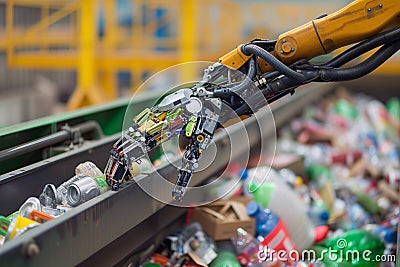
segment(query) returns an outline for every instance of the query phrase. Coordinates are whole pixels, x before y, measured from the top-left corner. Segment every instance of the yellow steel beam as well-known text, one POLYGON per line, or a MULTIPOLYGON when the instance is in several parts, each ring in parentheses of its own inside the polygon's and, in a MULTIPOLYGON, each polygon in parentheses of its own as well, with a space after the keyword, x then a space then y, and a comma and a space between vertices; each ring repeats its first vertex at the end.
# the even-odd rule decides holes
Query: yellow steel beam
MULTIPOLYGON (((9 42, 13 41, 14 42, 26 42, 27 39, 33 36, 40 31, 45 29, 49 26, 54 23, 73 12, 77 9, 77 5, 76 3, 72 3, 65 6, 57 11, 51 15, 44 18, 39 22, 33 26, 29 28, 30 29, 25 32, 25 34, 16 40, 14 40, 8 39, 9 42)), ((81 2, 83 3, 87 2, 86 1, 86 0, 81 2)), ((41 38, 37 36, 36 36, 36 38, 41 38)))
POLYGON ((76 69, 78 65, 78 60, 76 52, 48 52, 44 53, 38 52, 20 52, 13 56, 13 66, 28 68, 43 69, 76 69))
POLYGON ((13 37, 8 38, 6 33, 0 32, 0 51, 6 50, 8 46, 22 48, 37 48, 45 46, 63 46, 63 47, 67 46, 72 47, 76 46, 78 39, 74 32, 67 32, 61 31, 52 33, 48 33, 46 36, 42 36, 39 38, 36 36, 31 36, 21 41, 12 40, 10 43, 6 40, 15 39, 22 35, 17 32, 17 30, 13 30, 13 37))
POLYGON ((56 0, 58 1, 52 0, 13 0, 14 4, 15 5, 29 7, 41 7, 44 5, 50 5, 55 8, 65 6, 65 4, 67 4, 71 2, 70 0, 56 0))
POLYGON ((116 35, 118 31, 118 27, 116 19, 116 13, 115 2, 117 1, 111 0, 104 0, 105 23, 105 30, 104 43, 107 50, 112 49, 114 43, 116 39, 116 35))
MULTIPOLYGON (((180 40, 181 62, 189 62, 195 60, 196 56, 196 31, 195 33, 196 19, 195 15, 196 13, 196 7, 195 9, 196 1, 194 0, 183 0, 181 6, 182 10, 181 12, 180 35, 180 40)), ((187 64, 183 69, 181 80, 182 82, 186 82, 194 80, 196 71, 193 64, 187 64)))
POLYGON ((94 0, 86 0, 81 2, 81 7, 79 11, 79 20, 80 26, 79 39, 79 52, 78 75, 78 87, 88 88, 93 85, 96 79, 94 56, 95 44, 96 40, 95 9, 95 5, 94 0))
MULTIPOLYGON (((155 69, 166 68, 182 62, 177 53, 171 52, 158 52, 146 51, 142 52, 133 52, 121 53, 115 52, 111 53, 99 54, 95 55, 94 64, 100 69, 110 68, 116 70, 121 69, 130 70, 145 69, 155 69)), ((79 63, 79 53, 75 51, 66 52, 53 51, 45 53, 37 52, 20 52, 14 56, 14 65, 20 67, 36 67, 42 69, 70 69, 77 68, 79 63)), ((212 61, 220 55, 220 53, 209 53, 208 51, 204 51, 198 54, 202 59, 212 61)))
MULTIPOLYGON (((104 47, 107 52, 114 50, 114 45, 116 38, 117 33, 119 29, 118 28, 116 17, 116 9, 115 7, 116 1, 112 0, 104 0, 105 22, 106 20, 105 26, 104 47)), ((102 70, 100 81, 101 86, 104 91, 106 95, 107 99, 113 99, 117 98, 118 94, 117 90, 117 86, 116 68, 112 68, 108 67, 108 68, 102 70)))
POLYGON ((94 55, 96 40, 96 26, 95 22, 96 14, 96 6, 94 0, 81 1, 81 6, 79 11, 79 24, 80 28, 79 39, 79 46, 78 69, 77 73, 78 77, 77 87, 74 92, 69 101, 67 107, 70 110, 76 109, 86 105, 99 104, 105 102, 105 97, 99 89, 97 85, 97 70, 95 64, 95 55, 94 55))
POLYGON ((13 51, 14 53, 13 46, 11 40, 13 31, 14 21, 14 5, 13 0, 7 0, 6 9, 6 17, 7 15, 6 22, 6 36, 8 41, 6 50, 7 52, 7 61, 8 65, 12 65, 13 61, 13 51))
POLYGON ((143 0, 135 0, 134 3, 135 7, 138 7, 133 9, 133 17, 134 21, 132 27, 132 40, 131 45, 132 43, 133 48, 139 48, 137 49, 144 47, 143 42, 144 33, 143 30, 142 23, 144 15, 142 11, 143 0))
POLYGON ((108 100, 115 99, 118 97, 117 88, 118 87, 117 80, 116 70, 112 68, 104 68, 106 69, 101 69, 99 77, 99 82, 108 100))

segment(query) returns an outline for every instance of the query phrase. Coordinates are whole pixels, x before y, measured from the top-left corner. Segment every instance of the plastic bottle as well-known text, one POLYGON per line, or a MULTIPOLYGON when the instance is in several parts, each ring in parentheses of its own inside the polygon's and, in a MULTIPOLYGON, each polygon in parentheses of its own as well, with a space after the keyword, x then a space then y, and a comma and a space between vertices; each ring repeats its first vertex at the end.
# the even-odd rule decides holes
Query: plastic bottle
POLYGON ((259 203, 264 208, 268 208, 279 216, 283 221, 296 248, 300 251, 310 247, 314 240, 314 231, 313 226, 307 215, 307 209, 305 205, 294 192, 282 180, 284 179, 280 175, 268 167, 257 167, 259 168, 248 169, 248 174, 249 178, 252 183, 249 183, 249 192, 252 192, 255 201, 259 203), (256 182, 266 180, 262 183, 258 184, 256 182))
POLYGON ((131 169, 132 177, 138 176, 138 175, 149 171, 153 169, 154 168, 153 165, 150 160, 144 157, 138 161, 132 162, 132 167, 131 169))
POLYGON ((246 266, 247 265, 251 262, 256 262, 258 261, 257 254, 259 252, 259 248, 258 241, 251 235, 241 228, 237 228, 237 237, 233 238, 232 241, 236 249, 237 255, 238 255, 237 259, 242 266, 246 266))
POLYGON ((310 195, 311 201, 309 207, 308 213, 307 213, 313 225, 316 226, 326 225, 329 218, 329 211, 320 196, 316 190, 310 190, 310 195))
POLYGON ((294 191, 307 206, 310 202, 310 198, 309 196, 310 194, 308 186, 305 184, 303 178, 295 174, 292 170, 286 168, 282 168, 284 169, 279 170, 279 174, 294 191))
POLYGON ((390 113, 392 117, 400 121, 400 102, 399 98, 394 98, 394 97, 390 99, 389 99, 387 103, 387 109, 389 113, 390 113))
POLYGON ((333 205, 335 198, 335 194, 333 189, 332 180, 332 174, 329 168, 322 165, 313 163, 305 168, 306 175, 310 178, 312 183, 319 193, 327 208, 332 212, 333 205))
POLYGON ((313 247, 314 250, 319 258, 323 258, 323 263, 328 267, 344 266, 363 267, 374 267, 379 265, 379 261, 375 261, 384 253, 385 248, 384 244, 379 237, 372 234, 364 230, 352 230, 336 236, 332 238, 327 239, 313 247))
POLYGON ((333 109, 335 113, 347 119, 352 120, 356 119, 359 115, 359 113, 358 111, 351 103, 344 99, 341 99, 335 103, 333 109))
POLYGON ((382 142, 386 137, 393 136, 394 134, 392 130, 393 130, 390 126, 389 118, 389 114, 386 108, 383 104, 383 103, 377 100, 371 100, 367 105, 365 110, 368 118, 370 122, 374 128, 378 138, 378 140, 382 142))
POLYGON ((88 161, 85 162, 80 164, 75 168, 75 174, 78 176, 88 176, 93 178, 96 177, 100 176, 104 176, 104 175, 100 169, 92 162, 88 161))
MULTIPOLYGON (((261 245, 277 252, 280 251, 286 251, 288 256, 290 252, 295 250, 295 247, 289 235, 285 225, 283 221, 274 213, 268 209, 263 210, 257 202, 253 201, 247 205, 246 209, 249 216, 256 218, 256 233, 264 238, 260 244, 261 245)), ((288 257, 286 257, 288 261, 292 260, 288 257)))
POLYGON ((275 228, 278 223, 280 219, 279 217, 268 209, 263 210, 257 202, 253 201, 251 201, 246 207, 247 214, 251 217, 255 218, 256 220, 256 235, 261 235, 262 237, 266 236, 275 228))
POLYGON ((87 176, 93 178, 96 182, 99 188, 101 194, 102 193, 103 193, 110 189, 107 183, 104 175, 100 169, 93 163, 89 161, 88 161, 78 165, 75 170, 75 174, 78 176, 83 177, 87 176))
POLYGON ((350 229, 356 229, 360 228, 365 225, 371 223, 371 219, 370 217, 361 206, 357 203, 353 203, 349 205, 348 204, 347 213, 350 220, 350 229))
POLYGON ((396 244, 397 237, 397 233, 396 230, 390 228, 383 225, 369 224, 362 227, 366 230, 381 238, 385 243, 389 243, 396 244))
POLYGON ((329 218, 329 213, 326 209, 326 208, 313 204, 310 208, 308 212, 308 215, 313 225, 316 226, 326 225, 329 218))
POLYGON ((369 213, 370 214, 375 214, 379 213, 379 207, 375 200, 369 195, 365 192, 365 191, 360 185, 360 183, 352 180, 350 180, 344 184, 345 186, 356 199, 357 203, 361 205, 363 209, 369 213))

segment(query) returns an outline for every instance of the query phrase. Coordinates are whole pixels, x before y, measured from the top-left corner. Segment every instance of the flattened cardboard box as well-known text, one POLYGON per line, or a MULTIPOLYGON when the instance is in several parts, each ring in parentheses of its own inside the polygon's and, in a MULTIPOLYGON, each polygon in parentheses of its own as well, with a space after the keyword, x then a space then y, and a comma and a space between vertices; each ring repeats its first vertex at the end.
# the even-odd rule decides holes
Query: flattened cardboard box
POLYGON ((239 202, 230 200, 224 200, 215 202, 203 207, 198 207, 193 210, 193 221, 196 221, 200 223, 206 233, 215 240, 228 240, 237 235, 237 228, 242 228, 252 235, 255 235, 255 220, 247 215, 245 205, 239 202))

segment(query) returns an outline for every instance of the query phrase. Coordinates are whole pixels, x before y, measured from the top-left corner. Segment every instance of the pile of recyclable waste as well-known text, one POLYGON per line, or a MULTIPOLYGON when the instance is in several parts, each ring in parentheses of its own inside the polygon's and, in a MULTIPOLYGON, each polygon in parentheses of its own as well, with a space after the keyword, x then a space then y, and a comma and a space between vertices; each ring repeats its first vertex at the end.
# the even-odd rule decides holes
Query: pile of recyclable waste
MULTIPOLYGON (((187 215, 188 224, 184 228, 165 237, 164 241, 155 249, 149 250, 141 266, 211 266, 215 267, 230 266, 257 266, 272 267, 295 266, 324 266, 395 267, 399 257, 399 218, 400 161, 399 154, 400 140, 400 99, 393 98, 384 103, 364 95, 351 95, 340 91, 333 96, 304 109, 303 114, 293 120, 279 131, 275 155, 264 155, 255 161, 262 163, 254 167, 250 164, 246 170, 237 168, 233 162, 229 167, 229 177, 217 178, 209 177, 216 182, 210 194, 230 189, 221 200, 202 206, 189 208, 187 215)), ((91 162, 84 162, 76 167, 74 176, 60 185, 47 184, 39 196, 28 197, 16 212, 7 216, 0 216, 0 244, 17 237, 32 228, 63 215, 71 209, 106 192, 109 188, 103 173, 91 162)), ((136 166, 138 174, 166 162, 165 158, 172 156, 164 154, 159 159, 136 166)))
POLYGON ((229 182, 226 176, 215 190, 220 192, 229 188, 234 189, 225 196, 230 200, 222 200, 190 210, 187 219, 193 221, 182 230, 167 236, 158 249, 152 252, 141 266, 260 266, 271 267, 294 266, 325 266, 394 267, 399 258, 398 250, 400 163, 399 157, 400 109, 399 99, 391 99, 386 104, 363 95, 351 96, 343 91, 332 97, 304 110, 303 114, 279 131, 277 150, 272 163, 269 156, 260 159, 265 165, 236 171, 230 174, 233 182, 242 177, 237 186, 226 186, 229 182), (245 207, 246 214, 241 214, 240 206, 245 207), (224 237, 223 232, 230 233, 224 237), (253 225, 248 224, 250 218, 253 225))

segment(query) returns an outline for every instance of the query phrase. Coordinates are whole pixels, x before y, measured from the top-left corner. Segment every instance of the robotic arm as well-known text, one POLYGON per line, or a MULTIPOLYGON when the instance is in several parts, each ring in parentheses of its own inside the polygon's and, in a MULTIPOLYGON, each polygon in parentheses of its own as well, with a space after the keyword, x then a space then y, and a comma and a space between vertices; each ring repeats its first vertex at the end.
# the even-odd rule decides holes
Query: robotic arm
MULTIPOLYGON (((397 0, 357 0, 331 15, 324 15, 301 26, 279 36, 277 40, 254 40, 247 44, 242 45, 220 58, 219 62, 205 69, 202 81, 191 87, 185 88, 167 96, 157 105, 150 109, 146 109, 134 118, 133 124, 114 145, 110 153, 110 158, 105 170, 107 181, 113 190, 117 190, 122 182, 132 177, 132 164, 139 161, 146 153, 172 137, 182 134, 190 140, 183 155, 182 163, 172 195, 174 199, 181 201, 190 182, 193 171, 197 168, 199 158, 210 142, 224 111, 222 103, 231 108, 237 116, 250 115, 264 106, 265 102, 270 103, 288 94, 293 94, 297 87, 312 82, 327 82, 351 80, 367 75, 382 64, 400 49, 400 6, 397 0), (308 61, 317 56, 329 53, 341 47, 358 43, 326 63, 314 64, 308 61), (352 67, 341 67, 347 63, 368 51, 380 47, 374 54, 364 61, 352 67), (222 77, 229 82, 217 82, 222 77), (232 74, 230 70, 239 70, 232 74), (259 100, 262 95, 263 101, 259 100)), ((225 115, 225 119, 231 117, 225 115)))

